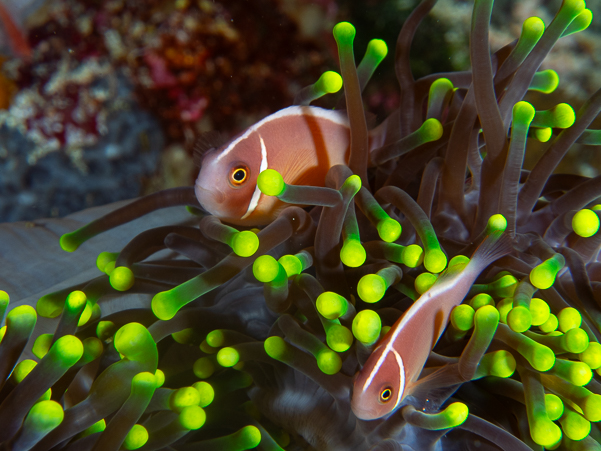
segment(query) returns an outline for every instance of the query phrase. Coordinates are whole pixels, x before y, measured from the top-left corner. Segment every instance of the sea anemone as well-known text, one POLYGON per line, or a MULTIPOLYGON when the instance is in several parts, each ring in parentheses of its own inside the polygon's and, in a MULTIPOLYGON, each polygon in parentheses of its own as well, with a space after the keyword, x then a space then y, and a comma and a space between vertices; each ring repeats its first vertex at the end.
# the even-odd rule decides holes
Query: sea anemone
MULTIPOLYGON (((392 450, 477 449, 484 450, 601 449, 601 380, 601 277, 599 229, 601 178, 552 173, 572 144, 601 145, 600 131, 587 129, 601 109, 601 89, 576 112, 566 103, 541 112, 523 99, 530 89, 550 94, 558 85, 556 73, 538 67, 559 38, 586 29, 593 17, 582 0, 566 0, 548 27, 536 16, 525 21, 519 38, 491 54, 487 37, 493 0, 475 0, 470 38, 471 71, 412 78, 408 53, 416 28, 437 1, 421 2, 403 25, 396 44, 395 67, 401 90, 400 107, 381 126, 389 132, 383 146, 368 155, 366 116, 361 99, 362 90, 386 51, 381 41, 374 42, 357 68, 352 51, 355 28, 344 22, 334 28, 352 137, 349 164, 331 167, 322 187, 287 186, 276 171, 264 171, 257 182, 263 193, 293 204, 262 229, 238 230, 201 211, 192 188, 170 189, 131 202, 85 211, 62 220, 44 220, 0 228, 3 245, 2 313, 8 311, 8 297, 21 298, 7 314, 0 345, 0 440, 9 450, 160 450, 315 449, 392 450), (513 252, 491 264, 474 284, 464 302, 453 310, 447 329, 424 366, 423 377, 442 368, 444 376, 381 420, 358 420, 350 409, 351 380, 395 321, 451 267, 464 264, 484 237, 502 230, 512 239, 513 252), (546 151, 531 171, 521 169, 526 145, 546 141, 546 151), (91 276, 92 255, 98 255, 96 276, 91 276), (33 294, 47 291, 32 308, 33 294), (68 270, 80 274, 65 281, 68 270), (64 252, 58 256, 57 236, 64 252)), ((304 104, 330 90, 320 81, 296 99, 304 104)))

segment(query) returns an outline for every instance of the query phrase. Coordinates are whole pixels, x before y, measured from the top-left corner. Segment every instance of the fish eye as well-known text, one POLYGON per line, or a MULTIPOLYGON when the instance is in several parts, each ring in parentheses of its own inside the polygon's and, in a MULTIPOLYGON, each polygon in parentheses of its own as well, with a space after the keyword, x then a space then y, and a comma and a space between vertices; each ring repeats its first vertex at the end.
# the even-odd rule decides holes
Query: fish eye
POLYGON ((384 403, 389 402, 392 397, 392 388, 390 387, 385 387, 380 393, 380 401, 384 403))
POLYGON ((244 165, 234 166, 230 172, 229 180, 232 186, 237 187, 241 186, 248 178, 250 172, 247 166, 244 165))

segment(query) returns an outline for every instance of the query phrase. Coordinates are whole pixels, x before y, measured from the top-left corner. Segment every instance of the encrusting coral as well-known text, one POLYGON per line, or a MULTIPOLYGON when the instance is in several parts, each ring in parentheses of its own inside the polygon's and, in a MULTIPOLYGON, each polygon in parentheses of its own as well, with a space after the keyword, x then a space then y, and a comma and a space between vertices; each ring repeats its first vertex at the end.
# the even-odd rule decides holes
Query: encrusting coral
MULTIPOLYGON (((520 38, 490 55, 487 36, 493 0, 475 0, 470 38, 471 71, 437 74, 414 80, 409 67, 409 48, 417 26, 437 1, 423 0, 404 24, 397 41, 395 67, 401 90, 400 108, 383 122, 387 138, 380 148, 367 154, 368 130, 360 93, 386 51, 378 40, 356 68, 352 48, 355 29, 346 22, 335 27, 351 137, 349 165, 333 165, 321 187, 287 185, 277 171, 263 171, 257 181, 262 193, 293 204, 262 229, 236 230, 200 210, 192 187, 168 190, 113 207, 79 214, 70 220, 90 223, 37 222, 29 235, 24 226, 4 227, 1 235, 15 243, 11 262, 28 259, 19 280, 0 280, 8 293, 35 293, 39 266, 32 257, 45 258, 47 235, 61 234, 62 259, 73 268, 101 249, 95 264, 102 274, 66 281, 38 300, 34 309, 25 298, 9 311, 7 293, 0 296, 3 314, 8 310, 0 344, 0 442, 9 450, 168 450, 311 449, 396 450, 472 449, 487 450, 601 450, 601 344, 601 263, 597 261, 601 242, 599 230, 601 179, 552 172, 573 143, 601 145, 601 132, 587 128, 601 111, 601 89, 576 112, 566 103, 542 112, 523 100, 529 89, 551 94, 559 84, 555 72, 538 68, 558 38, 586 29, 593 17, 582 0, 566 0, 549 26, 535 16, 525 21, 520 38), (438 375, 389 414, 370 422, 357 419, 350 407, 352 380, 389 329, 416 300, 450 272, 460 270, 486 236, 503 233, 512 243, 512 252, 491 264, 472 285, 464 302, 452 311, 448 327, 430 354, 420 377, 438 375), (546 152, 530 172, 521 168, 526 145, 534 140, 548 142, 546 152), (34 239, 21 253, 21 242, 34 239)), ((300 105, 336 89, 324 78, 296 98, 300 105)), ((57 261, 50 263, 51 280, 62 280, 57 261)))

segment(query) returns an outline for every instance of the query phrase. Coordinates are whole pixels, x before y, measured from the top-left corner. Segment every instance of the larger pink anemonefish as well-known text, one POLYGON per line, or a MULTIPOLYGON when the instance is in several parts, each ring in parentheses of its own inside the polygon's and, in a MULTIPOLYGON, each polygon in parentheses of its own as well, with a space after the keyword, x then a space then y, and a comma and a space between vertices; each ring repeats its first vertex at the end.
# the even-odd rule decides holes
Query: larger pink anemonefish
MULTIPOLYGON (((287 184, 318 186, 324 186, 326 174, 331 167, 337 164, 347 164, 350 152, 350 132, 348 118, 344 112, 309 106, 292 106, 270 115, 252 126, 226 144, 210 150, 203 157, 200 171, 195 184, 195 193, 200 203, 205 210, 226 222, 239 225, 261 225, 271 222, 286 205, 276 198, 262 194, 256 183, 258 174, 268 168, 277 170, 287 184)), ((370 149, 381 142, 370 134, 370 149)))

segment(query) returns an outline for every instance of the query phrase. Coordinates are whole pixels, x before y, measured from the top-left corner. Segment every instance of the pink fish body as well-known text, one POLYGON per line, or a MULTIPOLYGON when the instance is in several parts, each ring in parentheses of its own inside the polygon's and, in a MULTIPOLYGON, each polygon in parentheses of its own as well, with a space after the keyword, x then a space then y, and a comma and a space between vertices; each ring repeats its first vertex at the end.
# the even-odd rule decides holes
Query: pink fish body
POLYGON ((450 266, 440 279, 414 303, 394 325, 381 343, 373 352, 355 379, 351 401, 351 408, 357 417, 364 420, 371 420, 380 418, 396 409, 407 395, 411 394, 420 383, 418 378, 431 351, 447 325, 452 309, 461 303, 479 274, 492 262, 511 251, 512 247, 508 236, 488 235, 478 248, 467 265, 450 266))
POLYGON ((293 106, 274 113, 255 124, 225 145, 205 154, 195 186, 196 196, 205 210, 227 222, 240 225, 261 225, 271 222, 286 205, 276 198, 262 194, 256 185, 257 175, 268 168, 277 170, 287 184, 318 186, 324 186, 327 170, 337 164, 344 164, 348 161, 350 150, 350 131, 347 115, 343 112, 308 106, 293 106))

